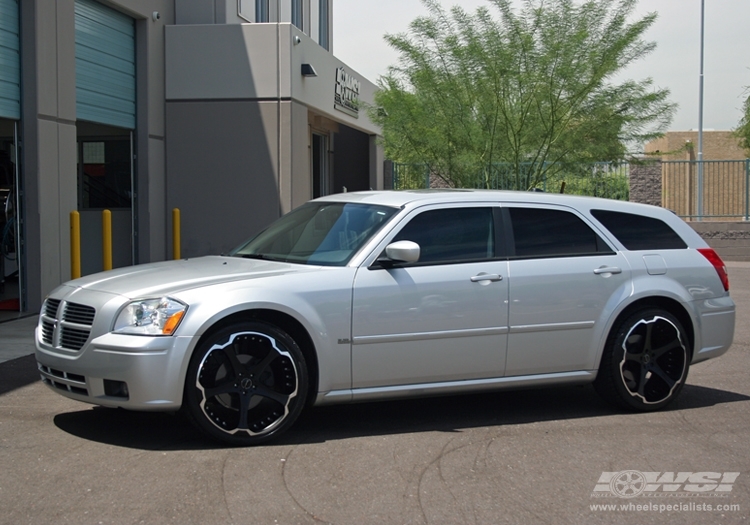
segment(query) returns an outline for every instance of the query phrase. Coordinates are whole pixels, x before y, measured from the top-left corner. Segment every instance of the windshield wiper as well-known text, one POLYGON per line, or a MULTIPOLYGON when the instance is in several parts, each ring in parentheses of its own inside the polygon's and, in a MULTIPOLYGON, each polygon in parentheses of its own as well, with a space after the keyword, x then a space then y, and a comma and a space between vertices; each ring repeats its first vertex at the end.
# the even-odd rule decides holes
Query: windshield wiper
POLYGON ((269 260, 278 260, 267 256, 268 255, 262 254, 243 254, 239 256, 247 259, 269 260))

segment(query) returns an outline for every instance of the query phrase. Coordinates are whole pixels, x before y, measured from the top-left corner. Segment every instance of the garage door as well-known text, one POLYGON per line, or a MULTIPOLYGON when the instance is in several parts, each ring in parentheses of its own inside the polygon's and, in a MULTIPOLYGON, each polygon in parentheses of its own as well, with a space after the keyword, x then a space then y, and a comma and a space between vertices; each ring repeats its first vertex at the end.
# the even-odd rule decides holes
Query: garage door
POLYGON ((119 12, 91 0, 75 0, 76 101, 77 119, 131 129, 135 129, 135 31, 133 19, 119 12))
POLYGON ((20 119, 20 82, 19 5, 18 0, 0 0, 0 117, 15 119, 20 119))

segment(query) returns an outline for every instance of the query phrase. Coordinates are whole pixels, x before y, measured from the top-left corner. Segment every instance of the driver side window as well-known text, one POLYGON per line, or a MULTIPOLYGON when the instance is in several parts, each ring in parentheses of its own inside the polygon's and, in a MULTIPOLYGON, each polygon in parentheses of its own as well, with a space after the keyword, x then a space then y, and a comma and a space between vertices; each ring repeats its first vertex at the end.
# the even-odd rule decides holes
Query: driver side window
POLYGON ((430 210, 417 215, 397 234, 393 241, 408 240, 417 243, 421 250, 419 261, 415 264, 437 264, 492 259, 495 254, 495 234, 492 208, 488 207, 477 208, 464 207, 457 208, 430 210))

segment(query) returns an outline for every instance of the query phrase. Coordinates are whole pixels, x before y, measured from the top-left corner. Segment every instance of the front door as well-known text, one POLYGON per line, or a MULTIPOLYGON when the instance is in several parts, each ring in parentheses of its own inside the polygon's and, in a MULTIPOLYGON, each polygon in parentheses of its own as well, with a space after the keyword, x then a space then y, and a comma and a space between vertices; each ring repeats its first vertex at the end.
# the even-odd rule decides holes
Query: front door
POLYGON ((492 206, 439 208, 415 213, 391 241, 410 240, 420 245, 421 255, 418 263, 359 269, 354 282, 352 336, 353 389, 500 377, 504 372, 507 332, 508 262, 497 258, 496 217, 492 206))

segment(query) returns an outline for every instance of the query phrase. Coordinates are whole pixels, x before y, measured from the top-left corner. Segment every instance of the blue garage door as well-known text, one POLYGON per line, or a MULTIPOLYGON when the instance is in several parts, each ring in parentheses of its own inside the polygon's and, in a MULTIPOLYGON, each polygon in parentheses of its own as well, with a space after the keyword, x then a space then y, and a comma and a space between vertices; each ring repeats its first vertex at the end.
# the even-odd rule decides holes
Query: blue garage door
POLYGON ((78 119, 130 129, 135 129, 135 31, 133 19, 119 12, 91 0, 75 0, 76 109, 78 119))
POLYGON ((20 82, 19 5, 18 0, 0 0, 0 117, 15 119, 20 119, 20 82))

